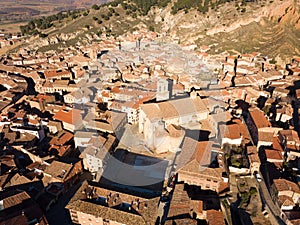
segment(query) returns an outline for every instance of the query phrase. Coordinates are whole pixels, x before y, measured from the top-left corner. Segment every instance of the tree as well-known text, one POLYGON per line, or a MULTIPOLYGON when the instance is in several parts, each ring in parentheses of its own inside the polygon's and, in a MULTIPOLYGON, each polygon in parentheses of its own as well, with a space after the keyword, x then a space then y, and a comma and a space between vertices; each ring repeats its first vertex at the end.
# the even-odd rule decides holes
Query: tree
POLYGON ((155 31, 154 27, 153 26, 149 26, 149 30, 153 32, 155 31))
POLYGON ((29 33, 29 28, 26 24, 25 26, 20 26, 20 28, 22 35, 25 35, 29 33))
POLYGON ((36 27, 34 22, 32 19, 28 24, 29 29, 32 30, 36 28, 34 27, 36 27))
POLYGON ((119 4, 120 3, 116 1, 112 1, 111 4, 112 7, 117 7, 119 4))
POLYGON ((40 32, 39 37, 44 38, 45 38, 49 35, 47 34, 41 33, 40 32))
POLYGON ((93 4, 95 5, 92 5, 92 9, 95 10, 99 10, 100 8, 97 4, 93 4))
POLYGON ((100 8, 97 4, 94 4, 92 7, 92 9, 97 10, 101 9, 100 8))
POLYGON ((100 30, 97 32, 97 36, 100 37, 102 35, 102 31, 100 30))
POLYGON ((271 64, 276 64, 278 62, 273 58, 268 62, 271 64))
POLYGON ((113 8, 109 8, 109 10, 111 13, 115 13, 115 10, 113 8))

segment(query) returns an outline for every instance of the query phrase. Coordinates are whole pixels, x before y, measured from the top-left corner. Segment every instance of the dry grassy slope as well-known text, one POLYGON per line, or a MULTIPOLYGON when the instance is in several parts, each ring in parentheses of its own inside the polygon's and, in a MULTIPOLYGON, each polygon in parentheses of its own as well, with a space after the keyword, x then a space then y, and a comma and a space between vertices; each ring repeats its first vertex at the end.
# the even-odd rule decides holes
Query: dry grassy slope
POLYGON ((156 21, 160 21, 163 16, 164 20, 162 30, 168 33, 172 37, 178 37, 183 42, 187 42, 191 43, 195 42, 200 45, 214 45, 211 52, 221 52, 225 50, 237 50, 240 52, 248 52, 259 51, 269 56, 284 59, 293 55, 300 55, 300 19, 299 6, 295 0, 275 0, 274 2, 266 1, 261 1, 258 3, 248 3, 246 7, 246 12, 242 13, 236 9, 234 3, 227 3, 217 10, 210 10, 209 14, 203 15, 194 10, 186 14, 182 12, 174 16, 169 13, 170 7, 163 10, 158 9, 152 10, 152 14, 156 16, 156 21))
POLYGON ((211 52, 221 52, 227 50, 235 50, 246 53, 247 52, 259 51, 271 57, 278 57, 284 59, 293 55, 300 55, 300 13, 298 0, 274 0, 274 2, 267 0, 259 0, 254 3, 247 3, 246 12, 241 12, 242 7, 237 10, 234 2, 224 4, 217 9, 211 10, 205 15, 194 10, 190 10, 186 15, 184 12, 179 12, 175 15, 171 15, 171 4, 164 9, 158 8, 152 8, 147 17, 139 17, 135 19, 125 13, 121 6, 114 9, 120 16, 113 16, 108 22, 101 18, 101 15, 107 13, 108 9, 102 8, 98 11, 91 10, 88 16, 84 16, 72 21, 66 22, 65 26, 58 28, 50 33, 49 37, 58 36, 67 33, 72 33, 77 31, 81 31, 81 39, 87 33, 96 32, 105 26, 111 28, 114 34, 121 34, 127 31, 131 31, 135 27, 146 27, 153 26, 155 30, 166 34, 167 37, 180 39, 181 43, 196 43, 199 45, 206 44, 211 46, 211 52), (100 26, 92 17, 96 17, 104 21, 100 26), (92 28, 87 32, 83 28, 87 23, 92 28))

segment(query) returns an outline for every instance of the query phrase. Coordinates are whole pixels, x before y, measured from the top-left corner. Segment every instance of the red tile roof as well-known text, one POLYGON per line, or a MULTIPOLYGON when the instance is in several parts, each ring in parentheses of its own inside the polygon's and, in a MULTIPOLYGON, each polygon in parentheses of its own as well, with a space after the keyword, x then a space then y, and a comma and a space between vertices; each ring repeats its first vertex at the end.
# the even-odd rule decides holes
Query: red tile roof
POLYGON ((275 188, 276 188, 278 192, 283 191, 291 191, 293 192, 300 193, 300 189, 298 185, 295 183, 291 181, 285 179, 281 179, 282 178, 278 179, 275 179, 273 180, 275 188))
POLYGON ((283 157, 280 151, 270 149, 266 149, 265 152, 267 159, 280 160, 284 161, 283 160, 283 157))
POLYGON ((250 115, 254 122, 254 124, 255 124, 257 128, 270 127, 271 125, 269 121, 265 116, 264 112, 258 109, 253 109, 255 110, 250 110, 250 115))
POLYGON ((50 141, 49 144, 52 145, 58 145, 60 146, 65 144, 70 141, 73 137, 74 135, 72 133, 65 131, 63 133, 58 136, 53 137, 50 141))
POLYGON ((51 71, 46 71, 45 70, 44 75, 46 79, 49 78, 59 77, 68 76, 72 76, 71 72, 66 70, 59 71, 53 70, 49 70, 51 71))
POLYGON ((226 130, 225 137, 231 139, 239 139, 241 136, 240 126, 237 124, 231 124, 226 126, 226 130))
POLYGON ((224 216, 223 218, 223 213, 219 211, 215 210, 211 209, 213 210, 207 210, 207 220, 209 225, 225 225, 224 216))
POLYGON ((63 122, 75 125, 76 124, 82 119, 81 114, 81 110, 76 109, 72 109, 72 108, 68 110, 64 107, 56 113, 53 117, 56 120, 62 121, 63 122))

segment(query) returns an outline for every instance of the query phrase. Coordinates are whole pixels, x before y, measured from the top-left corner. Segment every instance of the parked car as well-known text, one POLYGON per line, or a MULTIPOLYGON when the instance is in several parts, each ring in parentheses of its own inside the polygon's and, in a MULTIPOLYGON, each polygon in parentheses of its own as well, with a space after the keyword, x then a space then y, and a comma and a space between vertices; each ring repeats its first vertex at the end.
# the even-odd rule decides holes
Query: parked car
POLYGON ((166 195, 162 196, 161 195, 160 201, 162 202, 166 202, 170 201, 170 197, 168 196, 164 196, 166 195))
POLYGON ((262 179, 259 173, 256 173, 255 175, 258 182, 261 182, 262 180, 262 179))
POLYGON ((265 209, 262 213, 266 219, 267 218, 269 217, 269 216, 267 211, 265 209))

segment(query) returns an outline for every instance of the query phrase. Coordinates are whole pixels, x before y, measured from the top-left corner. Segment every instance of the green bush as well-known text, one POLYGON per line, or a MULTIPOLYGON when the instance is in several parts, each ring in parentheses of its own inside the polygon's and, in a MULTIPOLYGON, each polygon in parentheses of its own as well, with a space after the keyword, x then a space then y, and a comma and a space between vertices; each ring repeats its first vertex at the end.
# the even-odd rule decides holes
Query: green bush
POLYGON ((250 194, 251 195, 252 195, 257 193, 257 189, 255 187, 251 187, 249 192, 250 194))
POLYGON ((115 1, 113 1, 110 3, 112 7, 117 7, 119 4, 119 2, 115 1))
POLYGON ((97 10, 101 9, 100 8, 97 4, 94 4, 92 7, 92 9, 97 10))
POLYGON ((269 63, 272 64, 276 64, 277 62, 274 58, 270 60, 269 63))
POLYGON ((47 34, 41 33, 40 32, 39 37, 44 38, 45 38, 49 35, 47 34))
POLYGON ((113 8, 109 8, 109 10, 111 13, 115 13, 115 10, 113 8))
POLYGON ((250 197, 251 196, 249 192, 245 192, 240 194, 241 195, 241 199, 240 206, 241 206, 246 203, 249 203, 250 197))
POLYGON ((153 32, 155 31, 154 27, 153 26, 149 26, 149 30, 153 32))

